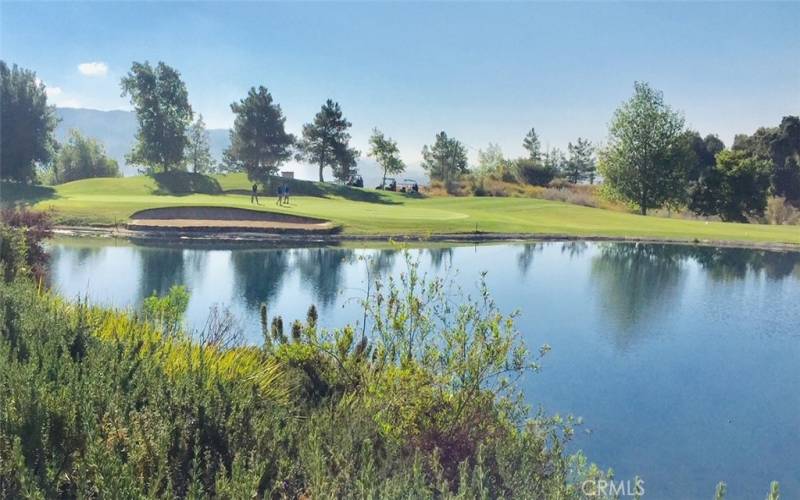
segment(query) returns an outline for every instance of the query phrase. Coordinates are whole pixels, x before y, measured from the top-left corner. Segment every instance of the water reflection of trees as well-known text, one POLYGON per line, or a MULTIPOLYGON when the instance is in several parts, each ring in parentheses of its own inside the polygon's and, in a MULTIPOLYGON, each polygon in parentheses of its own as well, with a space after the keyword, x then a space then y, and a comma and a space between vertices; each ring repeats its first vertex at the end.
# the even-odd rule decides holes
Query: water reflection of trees
POLYGON ((250 308, 258 307, 262 302, 269 304, 274 300, 280 290, 286 273, 289 268, 289 250, 281 249, 274 250, 236 250, 231 252, 231 261, 237 290, 250 308))
POLYGON ((659 322, 659 316, 666 314, 671 308, 679 295, 682 280, 684 252, 678 246, 645 244, 608 244, 601 247, 599 255, 592 259, 591 272, 593 283, 600 289, 598 294, 602 310, 612 316, 618 327, 615 333, 614 340, 618 347, 625 349, 646 333, 644 318, 649 323, 659 322))
POLYGON ((322 306, 329 306, 334 302, 341 287, 343 265, 352 258, 354 251, 350 249, 332 248, 310 248, 295 251, 295 264, 300 273, 301 281, 305 284, 311 286, 316 302, 322 306))
POLYGON ((374 279, 379 276, 383 276, 394 267, 394 263, 399 252, 398 250, 390 249, 378 249, 373 254, 368 256, 367 259, 371 275, 374 279))
POLYGON ((439 270, 446 261, 448 265, 452 264, 453 251, 452 247, 439 247, 437 248, 427 248, 426 250, 429 256, 432 269, 439 270))
POLYGON ((562 243, 561 248, 561 253, 569 256, 570 258, 579 257, 587 250, 588 246, 587 242, 580 240, 575 240, 571 241, 567 241, 562 243))
POLYGON ((685 269, 684 263, 694 262, 698 264, 708 278, 714 281, 726 281, 741 280, 752 274, 757 275, 762 273, 769 280, 781 280, 795 273, 800 277, 800 252, 782 252, 735 248, 646 244, 609 244, 601 247, 599 255, 593 258, 591 269, 593 281, 600 289, 599 298, 603 310, 613 315, 618 327, 615 341, 621 348, 630 345, 646 328, 645 319, 650 323, 657 323, 660 315, 668 313, 678 298, 685 269))
POLYGON ((165 294, 171 286, 182 283, 184 272, 184 251, 177 248, 140 247, 138 253, 141 263, 139 286, 139 296, 140 300, 154 293, 161 295, 165 294))
POLYGON ((706 247, 688 247, 686 251, 687 256, 697 262, 708 274, 713 279, 717 281, 731 281, 745 278, 749 272, 756 274, 763 272, 766 277, 771 280, 781 280, 791 275, 796 268, 800 269, 800 252, 784 252, 734 248, 706 247))
POLYGON ((523 245, 521 250, 517 257, 517 264, 520 271, 523 275, 527 275, 529 269, 533 261, 535 254, 541 252, 543 248, 543 243, 528 243, 523 245))

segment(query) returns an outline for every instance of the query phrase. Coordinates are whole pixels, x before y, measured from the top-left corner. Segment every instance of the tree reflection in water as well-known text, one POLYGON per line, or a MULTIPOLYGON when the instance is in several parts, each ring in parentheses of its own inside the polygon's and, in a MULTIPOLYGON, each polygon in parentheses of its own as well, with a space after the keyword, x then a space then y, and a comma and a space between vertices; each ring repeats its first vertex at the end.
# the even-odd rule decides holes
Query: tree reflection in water
POLYGON ((140 261, 139 301, 153 294, 163 295, 174 285, 184 283, 184 250, 179 248, 159 247, 138 247, 138 253, 140 261))
POLYGON ((237 250, 231 252, 231 261, 237 289, 249 307, 258 308, 262 302, 269 304, 276 298, 280 290, 289 267, 289 249, 272 249, 270 250, 237 250))
POLYGON ((619 348, 625 350, 647 333, 641 321, 658 322, 659 317, 667 313, 679 296, 683 279, 683 253, 679 247, 668 245, 611 243, 601 245, 599 254, 592 259, 591 268, 592 281, 599 289, 597 296, 603 312, 607 313, 618 326, 615 332, 614 341, 619 348))
POLYGON ((353 257, 354 251, 350 249, 332 248, 310 248, 294 250, 294 264, 299 271, 302 282, 310 286, 316 302, 321 306, 326 307, 333 304, 341 287, 343 265, 353 257))

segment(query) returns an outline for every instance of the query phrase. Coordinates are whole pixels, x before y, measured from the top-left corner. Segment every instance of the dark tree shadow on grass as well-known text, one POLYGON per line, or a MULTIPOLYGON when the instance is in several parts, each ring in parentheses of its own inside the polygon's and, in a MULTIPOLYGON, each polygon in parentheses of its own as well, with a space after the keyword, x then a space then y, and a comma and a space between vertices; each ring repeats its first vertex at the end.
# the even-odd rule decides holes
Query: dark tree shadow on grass
POLYGON ((19 205, 31 205, 44 200, 53 199, 58 197, 53 187, 6 181, 0 181, 0 206, 9 207, 19 205))
MULTIPOLYGON (((276 196, 278 187, 285 184, 290 188, 290 196, 307 196, 323 198, 339 197, 353 201, 392 205, 398 205, 402 203, 392 198, 381 191, 351 187, 345 185, 330 183, 320 183, 295 179, 291 179, 273 176, 269 178, 263 183, 259 182, 260 194, 270 197, 276 196)), ((250 195, 250 189, 233 189, 224 191, 230 194, 250 195)))
POLYGON ((224 193, 218 181, 213 177, 197 173, 178 171, 180 172, 166 172, 151 174, 150 177, 154 179, 158 187, 154 194, 159 195, 186 195, 198 193, 214 195, 224 193))

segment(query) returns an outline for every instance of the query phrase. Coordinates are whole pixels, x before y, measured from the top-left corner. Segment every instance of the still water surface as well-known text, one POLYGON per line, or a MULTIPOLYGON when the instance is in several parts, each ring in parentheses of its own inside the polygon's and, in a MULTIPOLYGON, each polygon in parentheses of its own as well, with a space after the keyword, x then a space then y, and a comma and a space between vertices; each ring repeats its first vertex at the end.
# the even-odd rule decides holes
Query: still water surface
MULTIPOLYGON (((519 326, 532 350, 544 343, 552 345, 541 372, 522 381, 527 401, 552 413, 571 414, 585 418, 572 445, 603 467, 614 467, 617 479, 645 478, 646 498, 710 498, 719 479, 728 482, 728 498, 764 498, 771 480, 780 480, 783 498, 800 498, 800 253, 616 243, 555 242, 410 249, 426 273, 449 277, 468 292, 474 290, 481 271, 499 306, 505 311, 520 310, 519 326)), ((185 284, 191 292, 187 323, 193 328, 201 328, 213 304, 228 306, 239 319, 249 341, 260 342, 258 306, 266 301, 271 314, 281 314, 285 322, 304 317, 309 304, 317 304, 322 326, 335 327, 361 319, 357 300, 365 295, 366 276, 398 275, 407 265, 397 248, 363 249, 337 247, 276 249, 159 247, 121 243, 63 239, 52 243, 52 283, 66 297, 88 297, 94 302, 120 307, 137 307, 152 292, 164 293, 172 284, 185 284), (358 257, 370 257, 370 265, 358 257)))

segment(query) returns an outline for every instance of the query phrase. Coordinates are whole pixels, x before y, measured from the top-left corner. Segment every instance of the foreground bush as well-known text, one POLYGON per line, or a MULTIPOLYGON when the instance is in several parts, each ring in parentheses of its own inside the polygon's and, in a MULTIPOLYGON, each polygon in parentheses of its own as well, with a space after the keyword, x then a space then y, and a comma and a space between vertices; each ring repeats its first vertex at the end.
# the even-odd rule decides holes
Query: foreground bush
POLYGON ((579 498, 578 479, 605 477, 579 457, 569 457, 563 450, 572 429, 559 419, 529 418, 513 382, 516 378, 538 367, 529 359, 510 318, 500 315, 486 293, 477 302, 455 307, 444 298, 443 282, 422 280, 413 267, 397 281, 375 289, 364 303, 371 327, 319 330, 315 310, 285 331, 279 317, 271 322, 263 309, 264 345, 247 347, 233 342, 229 320, 222 314, 192 339, 175 327, 174 314, 186 305, 182 291, 174 290, 164 300, 152 297, 143 312, 122 312, 66 302, 36 285, 22 269, 0 287, 0 497, 94 497, 353 498, 491 498, 579 498))

